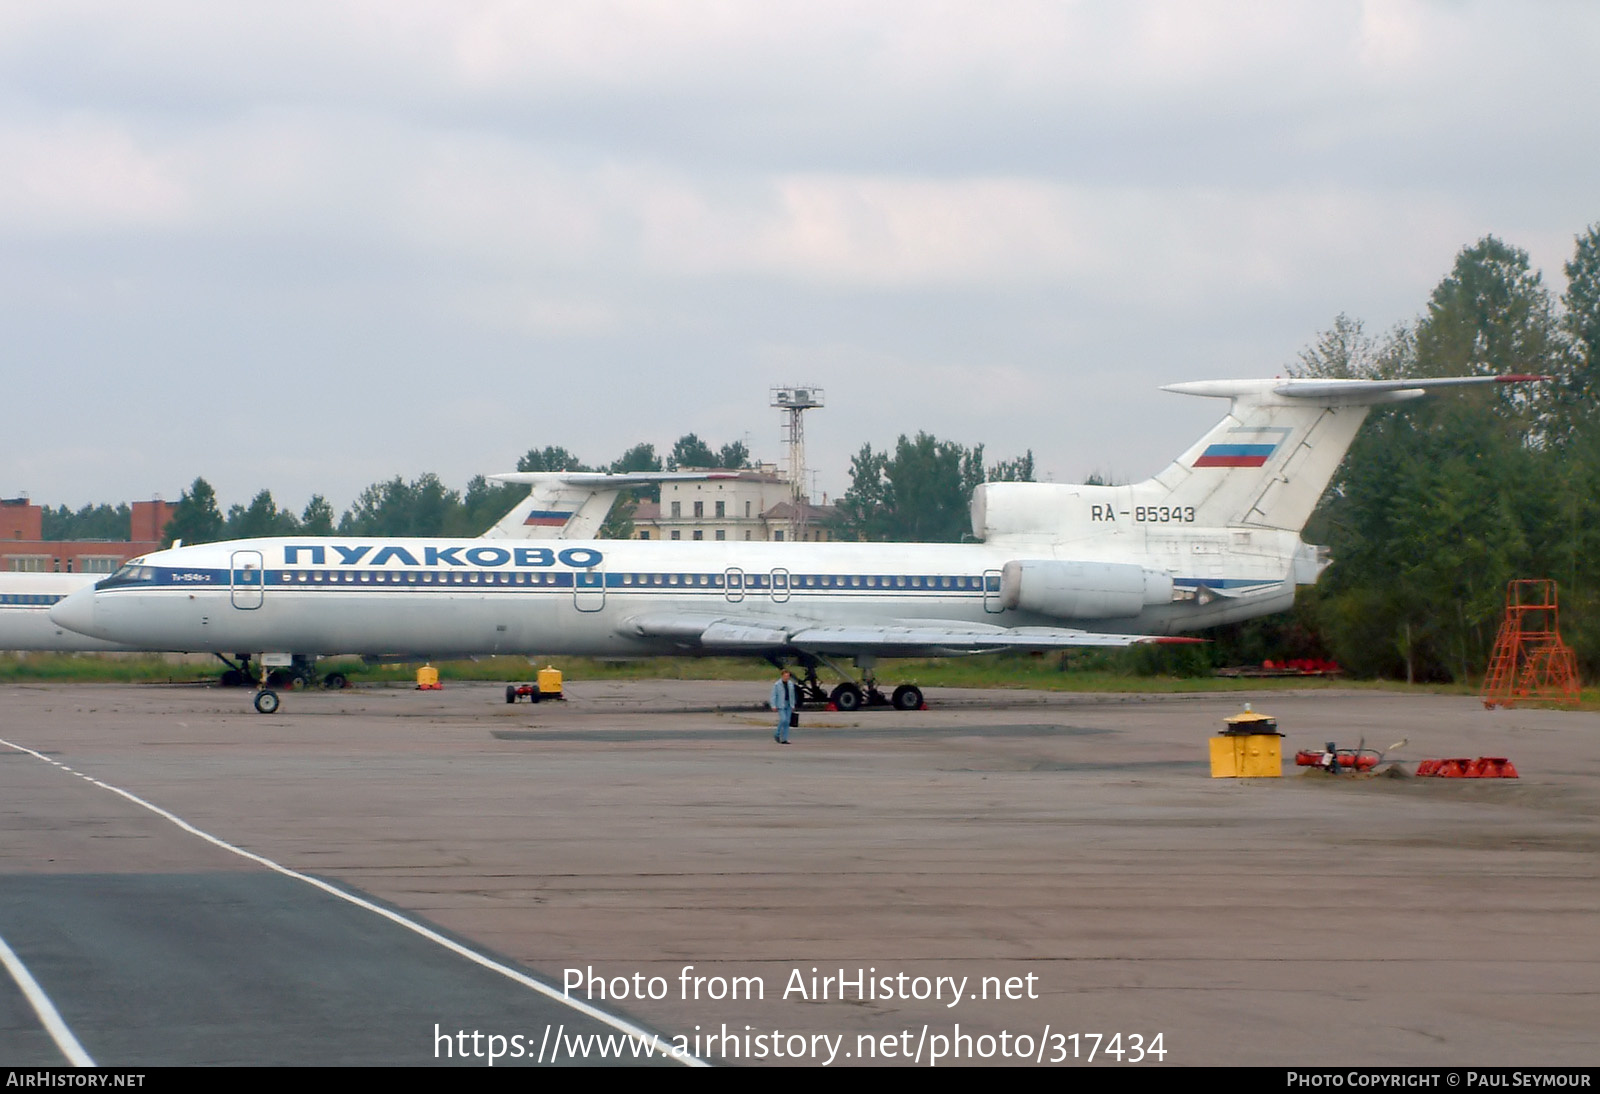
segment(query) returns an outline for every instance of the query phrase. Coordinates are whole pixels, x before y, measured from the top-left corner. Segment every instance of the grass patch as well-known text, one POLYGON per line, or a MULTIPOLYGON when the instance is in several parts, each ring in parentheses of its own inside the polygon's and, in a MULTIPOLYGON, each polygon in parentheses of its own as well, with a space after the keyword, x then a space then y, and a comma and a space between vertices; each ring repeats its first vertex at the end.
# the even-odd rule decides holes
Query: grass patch
MULTIPOLYGON (((1068 655, 990 654, 965 658, 885 660, 877 666, 877 678, 888 687, 905 681, 923 687, 1001 688, 1099 693, 1159 694, 1253 692, 1350 688, 1468 696, 1479 694, 1475 686, 1450 684, 1405 685, 1394 681, 1307 677, 1267 678, 1221 678, 1183 666, 1180 672, 1158 671, 1165 666, 1134 658, 1129 653, 1093 651, 1068 655)), ((663 658, 617 661, 565 657, 535 660, 510 656, 436 663, 442 680, 534 682, 539 668, 552 664, 570 681, 641 680, 664 679, 770 682, 776 671, 768 664, 744 658, 663 658)), ((214 658, 197 655, 0 653, 0 683, 39 682, 78 683, 170 683, 214 680, 223 667, 214 658)), ((369 665, 356 658, 332 658, 318 663, 320 673, 342 672, 355 684, 404 684, 415 682, 416 664, 369 665)), ((1600 710, 1600 688, 1584 688, 1582 710, 1600 710)), ((833 676, 824 669, 825 682, 833 676)))
POLYGON ((203 679, 214 679, 221 665, 212 658, 177 657, 154 654, 80 653, 0 653, 0 683, 36 682, 105 683, 188 682, 203 679))

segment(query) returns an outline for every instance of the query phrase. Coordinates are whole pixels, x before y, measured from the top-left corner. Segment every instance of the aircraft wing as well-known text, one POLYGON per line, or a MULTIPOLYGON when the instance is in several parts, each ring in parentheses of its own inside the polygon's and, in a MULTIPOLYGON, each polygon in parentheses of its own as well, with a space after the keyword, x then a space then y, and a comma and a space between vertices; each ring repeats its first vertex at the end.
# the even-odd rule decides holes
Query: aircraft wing
POLYGON ((791 651, 846 656, 867 654, 892 657, 960 655, 1009 649, 1040 650, 1080 647, 1122 647, 1143 643, 1197 643, 1196 638, 1090 632, 1078 629, 1033 627, 1007 628, 954 621, 928 620, 887 620, 882 623, 819 625, 815 621, 768 616, 657 613, 630 618, 625 625, 626 633, 640 637, 669 639, 689 648, 733 654, 761 654, 791 651))

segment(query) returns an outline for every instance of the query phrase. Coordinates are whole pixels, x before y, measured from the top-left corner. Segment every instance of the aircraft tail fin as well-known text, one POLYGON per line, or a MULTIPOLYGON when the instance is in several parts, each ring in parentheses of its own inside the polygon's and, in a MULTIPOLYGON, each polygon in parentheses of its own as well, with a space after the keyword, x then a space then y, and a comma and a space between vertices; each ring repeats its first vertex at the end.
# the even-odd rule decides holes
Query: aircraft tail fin
POLYGON ((1487 383, 1508 383, 1544 378, 1518 375, 1388 380, 1287 379, 1235 381, 1205 381, 1168 385, 1166 391, 1231 399, 1228 415, 1194 445, 1152 479, 1133 488, 1134 498, 1184 510, 1186 522, 1212 527, 1235 526, 1299 531, 1306 523, 1372 407, 1419 398, 1431 390, 1487 383))
POLYGON ((623 485, 604 487, 570 482, 564 473, 529 473, 516 480, 528 482, 531 487, 529 494, 483 534, 483 538, 530 539, 590 539, 598 533, 623 485))
POLYGON ((671 483, 705 482, 738 479, 752 473, 739 470, 708 470, 665 472, 510 472, 487 476, 494 481, 530 485, 530 494, 484 534, 483 538, 532 538, 595 539, 622 490, 671 483))
POLYGON ((1408 401, 1434 390, 1470 385, 1542 380, 1546 377, 1516 375, 1387 380, 1280 379, 1204 381, 1170 385, 1164 390, 1231 400, 1228 415, 1155 477, 1132 485, 1117 486, 998 482, 980 485, 972 497, 974 535, 991 542, 1007 539, 1060 542, 1119 528, 1183 527, 1257 529, 1300 533, 1372 407, 1408 401))

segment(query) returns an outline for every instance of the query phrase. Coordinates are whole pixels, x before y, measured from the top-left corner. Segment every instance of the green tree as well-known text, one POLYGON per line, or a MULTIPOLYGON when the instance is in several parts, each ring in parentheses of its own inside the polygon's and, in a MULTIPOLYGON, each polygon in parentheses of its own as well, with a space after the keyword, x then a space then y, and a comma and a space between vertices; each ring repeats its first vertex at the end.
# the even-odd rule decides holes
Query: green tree
POLYGON ((667 469, 675 471, 684 468, 704 469, 720 466, 717 454, 694 433, 688 433, 678 439, 667 461, 667 469))
POLYGON ((224 520, 217 506, 214 489, 203 478, 197 477, 188 490, 183 492, 164 531, 164 543, 169 546, 178 539, 187 544, 213 542, 223 538, 224 520))
POLYGON ((339 521, 339 532, 343 535, 374 535, 428 537, 446 535, 445 529, 460 508, 461 500, 458 492, 447 490, 434 473, 427 473, 408 484, 401 477, 368 486, 339 521))
POLYGON ((1504 587, 1526 547, 1514 494, 1529 455, 1489 415, 1456 414, 1439 402, 1376 415, 1347 463, 1339 493, 1324 501, 1322 517, 1335 562, 1320 590, 1320 619, 1335 658, 1362 675, 1403 675, 1408 679, 1463 679, 1482 669, 1486 627, 1490 637, 1504 587))
MULTIPOLYGON (((1497 387, 1444 394, 1401 410, 1377 409, 1353 446, 1306 532, 1330 545, 1336 563, 1311 599, 1318 628, 1336 658, 1355 672, 1421 679, 1470 679, 1482 672, 1501 612, 1506 581, 1545 572, 1556 555, 1564 481, 1552 443, 1562 432, 1555 402, 1539 387, 1497 387)), ((1447 375, 1562 372, 1570 360, 1549 295, 1524 252, 1491 237, 1461 251, 1414 328, 1398 328, 1380 345, 1365 337, 1359 323, 1343 316, 1300 356, 1297 374, 1331 376, 1447 375)))
POLYGON ((1576 239, 1573 258, 1563 267, 1567 278, 1561 323, 1572 361, 1570 377, 1563 387, 1559 455, 1550 477, 1560 493, 1546 532, 1558 541, 1547 571, 1560 582, 1562 632, 1579 656, 1580 664, 1590 677, 1600 672, 1600 404, 1600 275, 1600 224, 1594 224, 1576 239))
POLYGON ((751 466, 749 448, 741 441, 734 441, 721 447, 714 466, 726 469, 740 470, 751 466))
POLYGON ((1319 334, 1313 344, 1303 349, 1289 371, 1292 376, 1303 377, 1349 379, 1371 379, 1394 378, 1403 375, 1414 358, 1412 326, 1400 324, 1382 342, 1366 334, 1363 322, 1342 313, 1335 318, 1332 327, 1319 334))
POLYGON ((1600 398, 1600 223, 1592 226, 1576 240, 1573 259, 1564 265, 1568 285, 1563 297, 1562 329, 1567 336, 1572 356, 1572 371, 1564 392, 1568 433, 1593 429, 1597 425, 1595 412, 1596 400, 1600 398))
MULTIPOLYGON (((1531 269, 1527 253, 1490 236, 1459 252, 1451 272, 1432 292, 1426 313, 1416 327, 1415 367, 1420 375, 1537 374, 1569 378, 1573 364, 1558 323, 1553 302, 1538 272, 1531 269)), ((1531 385, 1468 393, 1455 402, 1459 408, 1488 408, 1490 412, 1517 420, 1536 443, 1549 439, 1561 426, 1559 408, 1561 385, 1531 385)))
POLYGON ((334 531, 334 514, 331 506, 321 494, 315 494, 308 502, 300 518, 300 531, 306 535, 319 536, 332 535, 334 531))
POLYGON ((959 542, 970 533, 970 493, 984 478, 982 445, 970 450, 955 442, 942 441, 924 432, 911 439, 901 435, 892 454, 875 452, 866 444, 852 460, 851 485, 838 504, 838 528, 844 537, 878 541, 959 542))
POLYGON ((263 489, 253 498, 249 508, 237 505, 230 508, 229 516, 225 526, 225 534, 229 539, 258 538, 292 534, 298 530, 299 523, 292 511, 278 509, 269 489, 263 489))
POLYGON ((627 450, 608 467, 612 473, 633 472, 658 472, 662 470, 662 459, 657 456, 653 444, 639 443, 627 450))
POLYGON ((481 474, 470 480, 459 507, 447 522, 447 535, 465 537, 480 536, 508 513, 513 506, 528 495, 528 488, 518 484, 492 484, 481 474))
POLYGON ((86 505, 74 512, 63 505, 53 509, 46 505, 42 510, 42 535, 45 540, 128 540, 131 534, 131 509, 126 502, 114 507, 108 504, 86 505))
POLYGON ((542 449, 531 449, 518 461, 517 468, 518 472, 542 472, 585 471, 592 470, 562 446, 547 446, 542 449))
POLYGON ((988 482, 1035 482, 1035 464, 1033 452, 1030 448, 1023 456, 1001 461, 990 467, 986 477, 988 482))
POLYGON ((889 459, 888 452, 875 452, 869 444, 864 444, 858 453, 852 457, 850 471, 851 485, 836 503, 835 529, 841 538, 871 541, 891 540, 896 530, 891 521, 893 504, 887 471, 889 459))

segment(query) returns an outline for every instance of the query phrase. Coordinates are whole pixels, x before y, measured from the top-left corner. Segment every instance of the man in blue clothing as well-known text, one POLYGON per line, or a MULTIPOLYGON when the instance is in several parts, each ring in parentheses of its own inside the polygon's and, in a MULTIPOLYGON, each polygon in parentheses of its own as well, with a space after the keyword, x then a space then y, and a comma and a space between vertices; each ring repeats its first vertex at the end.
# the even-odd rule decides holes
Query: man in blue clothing
POLYGON ((770 704, 776 712, 776 728, 773 739, 780 744, 789 744, 789 731, 797 701, 797 692, 796 685, 789 671, 785 668, 773 686, 771 695, 770 704))

